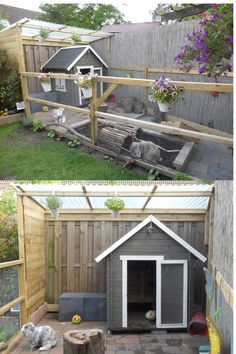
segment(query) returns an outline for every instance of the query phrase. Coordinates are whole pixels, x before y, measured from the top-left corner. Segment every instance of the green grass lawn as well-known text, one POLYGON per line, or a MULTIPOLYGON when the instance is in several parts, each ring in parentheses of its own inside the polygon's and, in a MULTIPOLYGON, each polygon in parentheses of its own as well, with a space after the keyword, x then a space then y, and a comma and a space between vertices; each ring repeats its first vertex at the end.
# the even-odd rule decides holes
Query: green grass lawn
POLYGON ((13 124, 4 126, 0 128, 0 179, 8 179, 29 180, 34 179, 38 180, 43 179, 90 179, 97 180, 102 179, 109 180, 140 179, 148 178, 128 169, 120 167, 112 162, 109 162, 80 151, 79 148, 73 149, 69 147, 63 142, 59 142, 47 137, 45 132, 37 133, 33 133, 29 128, 24 128, 19 124, 13 124))

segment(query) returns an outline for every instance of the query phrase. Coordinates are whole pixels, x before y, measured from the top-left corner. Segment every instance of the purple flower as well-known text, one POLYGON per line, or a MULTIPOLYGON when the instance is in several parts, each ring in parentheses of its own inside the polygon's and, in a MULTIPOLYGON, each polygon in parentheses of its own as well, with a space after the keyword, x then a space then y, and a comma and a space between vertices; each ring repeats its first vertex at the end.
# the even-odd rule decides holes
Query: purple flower
POLYGON ((231 37, 227 37, 225 40, 225 42, 230 43, 230 44, 233 43, 233 38, 231 37))

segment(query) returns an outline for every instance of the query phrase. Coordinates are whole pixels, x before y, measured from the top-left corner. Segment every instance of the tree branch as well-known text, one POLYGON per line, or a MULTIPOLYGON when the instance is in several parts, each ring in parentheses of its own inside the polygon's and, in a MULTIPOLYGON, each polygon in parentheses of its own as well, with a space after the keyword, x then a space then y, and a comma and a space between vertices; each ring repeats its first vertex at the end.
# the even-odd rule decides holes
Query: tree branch
POLYGON ((180 20, 184 18, 185 17, 196 15, 197 15, 212 7, 214 5, 210 4, 202 4, 204 5, 195 6, 197 7, 194 6, 187 8, 167 13, 161 16, 161 20, 164 21, 179 19, 180 20))

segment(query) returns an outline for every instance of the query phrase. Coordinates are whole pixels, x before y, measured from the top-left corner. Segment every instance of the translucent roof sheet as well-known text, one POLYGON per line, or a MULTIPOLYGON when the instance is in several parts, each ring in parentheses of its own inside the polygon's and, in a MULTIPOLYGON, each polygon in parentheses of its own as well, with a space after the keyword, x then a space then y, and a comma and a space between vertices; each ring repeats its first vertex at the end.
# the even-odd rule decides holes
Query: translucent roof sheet
POLYGON ((39 32, 42 28, 49 31, 49 35, 48 39, 70 40, 72 34, 80 35, 82 42, 90 42, 106 37, 112 36, 113 34, 106 32, 80 28, 76 27, 68 26, 61 24, 57 24, 44 21, 34 20, 25 18, 21 20, 2 30, 5 31, 9 28, 11 28, 18 24, 22 26, 22 35, 30 38, 39 36, 39 32))
POLYGON ((16 187, 19 192, 27 192, 27 195, 31 195, 36 200, 45 207, 47 195, 54 194, 60 196, 63 204, 62 208, 67 209, 89 209, 89 205, 86 199, 88 197, 93 209, 105 209, 105 201, 109 198, 115 196, 124 200, 126 209, 141 209, 147 201, 146 209, 178 209, 199 208, 206 209, 209 202, 209 196, 177 196, 176 193, 181 192, 211 192, 214 185, 207 184, 171 182, 156 181, 146 184, 129 181, 123 183, 123 185, 121 180, 118 184, 98 183, 79 183, 73 182, 68 184, 64 183, 30 184, 17 184, 16 187), (167 192, 168 196, 157 196, 162 192, 167 192), (155 195, 151 195, 156 185, 155 195), (83 194, 85 190, 87 194, 83 194), (175 194, 172 197, 171 193, 175 194))

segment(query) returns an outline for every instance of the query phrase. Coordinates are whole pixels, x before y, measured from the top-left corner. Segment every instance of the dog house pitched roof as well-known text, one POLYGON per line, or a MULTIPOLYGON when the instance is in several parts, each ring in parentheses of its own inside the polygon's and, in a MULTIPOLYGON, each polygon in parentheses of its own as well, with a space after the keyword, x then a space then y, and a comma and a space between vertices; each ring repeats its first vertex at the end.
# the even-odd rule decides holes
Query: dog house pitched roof
POLYGON ((86 52, 90 50, 105 67, 108 68, 107 64, 104 61, 90 45, 85 45, 83 46, 77 46, 60 48, 41 68, 41 70, 51 70, 55 69, 60 70, 65 70, 70 71, 75 64, 84 56, 86 52))
POLYGON ((134 235, 145 226, 149 223, 151 222, 161 229, 162 230, 168 235, 196 257, 204 263, 207 259, 206 257, 199 252, 170 229, 160 221, 152 215, 150 215, 144 220, 126 234, 103 252, 97 257, 95 258, 96 262, 99 262, 106 257, 112 252, 134 235))

